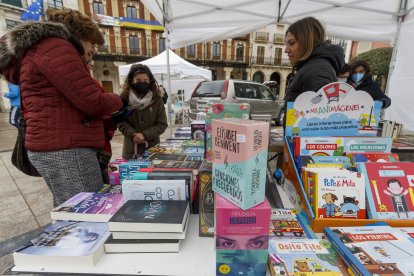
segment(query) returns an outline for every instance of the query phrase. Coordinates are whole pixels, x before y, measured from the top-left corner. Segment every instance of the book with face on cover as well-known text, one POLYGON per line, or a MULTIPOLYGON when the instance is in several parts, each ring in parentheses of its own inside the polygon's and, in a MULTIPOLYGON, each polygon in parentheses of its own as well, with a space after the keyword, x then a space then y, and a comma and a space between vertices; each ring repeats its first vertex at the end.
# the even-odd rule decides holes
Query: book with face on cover
POLYGON ((52 224, 48 227, 38 236, 33 239, 27 244, 16 250, 13 255, 15 265, 20 266, 63 266, 73 265, 86 267, 95 265, 100 257, 104 252, 104 243, 110 235, 107 223, 78 222, 70 221, 59 221, 52 224))
POLYGON ((149 232, 168 232, 181 233, 184 231, 186 219, 189 212, 189 206, 188 201, 162 200, 149 201, 141 200, 129 200, 119 209, 109 221, 109 227, 110 231, 126 231, 149 232))
POLYGON ((114 193, 101 193, 83 192, 76 195, 57 207, 50 212, 52 220, 70 220, 79 221, 102 222, 107 222, 118 209, 124 204, 124 200, 122 194, 114 193))

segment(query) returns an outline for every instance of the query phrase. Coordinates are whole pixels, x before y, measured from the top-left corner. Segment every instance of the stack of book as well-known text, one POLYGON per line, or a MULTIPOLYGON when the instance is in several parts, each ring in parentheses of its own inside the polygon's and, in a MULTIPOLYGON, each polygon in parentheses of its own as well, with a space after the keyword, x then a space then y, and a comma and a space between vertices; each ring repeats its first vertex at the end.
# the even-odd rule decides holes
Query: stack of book
POLYGON ((129 200, 113 215, 108 224, 111 236, 105 244, 105 252, 110 253, 151 252, 178 252, 181 242, 185 237, 190 213, 188 201, 162 200, 144 201, 146 200, 129 200))

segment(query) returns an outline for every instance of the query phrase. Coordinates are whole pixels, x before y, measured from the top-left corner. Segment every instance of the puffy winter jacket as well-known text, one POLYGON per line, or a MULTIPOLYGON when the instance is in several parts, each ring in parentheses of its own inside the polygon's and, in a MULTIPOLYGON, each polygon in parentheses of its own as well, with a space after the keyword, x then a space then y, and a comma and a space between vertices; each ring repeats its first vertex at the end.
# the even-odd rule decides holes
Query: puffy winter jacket
POLYGON ((80 147, 86 147, 101 148, 104 144, 104 131, 102 118, 122 108, 122 101, 118 95, 110 93, 102 93, 98 85, 90 75, 81 57, 84 50, 80 42, 72 36, 62 24, 46 22, 28 22, 21 25, 11 31, 0 40, 0 73, 4 75, 9 82, 16 83, 20 72, 20 82, 23 107, 23 115, 27 122, 26 137, 26 146, 29 151, 49 151, 80 147), (16 65, 21 61, 20 70, 16 72, 16 65))

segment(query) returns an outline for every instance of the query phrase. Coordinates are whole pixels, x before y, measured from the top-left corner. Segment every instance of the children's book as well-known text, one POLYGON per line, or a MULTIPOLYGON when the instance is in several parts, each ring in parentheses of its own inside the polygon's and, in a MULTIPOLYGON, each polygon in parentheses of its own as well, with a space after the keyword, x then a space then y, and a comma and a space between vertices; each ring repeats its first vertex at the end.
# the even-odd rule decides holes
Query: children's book
POLYGON ((122 194, 110 193, 95 193, 83 192, 76 195, 54 209, 50 212, 52 220, 71 220, 78 221, 101 222, 107 222, 118 209, 124 204, 124 200, 122 194))
POLYGON ((183 232, 189 211, 189 206, 188 201, 158 200, 153 201, 137 200, 129 200, 119 209, 109 221, 108 223, 110 231, 126 231, 149 232, 175 232, 179 233, 183 232))
POLYGON ((374 219, 414 219, 414 163, 408 162, 386 163, 369 163, 357 163, 357 168, 364 174, 366 179, 367 199, 370 217, 374 219))
POLYGON ((168 252, 179 252, 180 240, 162 239, 115 239, 111 236, 105 243, 105 253, 136 253, 149 252, 153 253, 168 252))
POLYGON ((299 240, 290 240, 271 240, 269 244, 269 267, 273 276, 288 275, 310 275, 340 276, 341 272, 337 266, 337 262, 338 258, 334 250, 329 241, 317 239, 299 240))
POLYGON ((372 153, 368 152, 366 153, 363 152, 359 153, 352 153, 347 155, 350 159, 353 166, 355 166, 355 163, 360 162, 399 162, 399 157, 397 154, 393 153, 376 152, 372 153))
POLYGON ((270 239, 311 239, 316 237, 312 230, 310 228, 303 214, 301 214, 298 210, 292 209, 272 209, 271 214, 271 219, 269 229, 269 233, 270 239))
POLYGON ((52 224, 48 227, 38 236, 33 239, 27 244, 16 250, 13 254, 14 264, 18 266, 67 266, 74 265, 82 267, 90 267, 95 265, 100 257, 104 252, 104 243, 110 235, 107 223, 76 222, 72 221, 59 221, 52 224))
POLYGON ((414 227, 398 227, 400 228, 396 228, 404 234, 407 239, 414 243, 414 227))
POLYGON ((405 237, 399 230, 386 226, 366 226, 364 227, 333 227, 324 229, 324 233, 342 259, 355 275, 414 275, 414 244, 405 237))
POLYGON ((188 200, 189 193, 186 188, 185 180, 168 180, 166 179, 161 181, 159 180, 124 180, 122 184, 122 193, 125 201, 132 200, 143 200, 147 201, 160 200, 188 200))
POLYGON ((326 164, 335 164, 342 165, 341 167, 346 169, 350 168, 351 165, 349 157, 343 156, 299 156, 296 161, 297 161, 297 167, 300 171, 302 167, 312 167, 321 165, 326 164))

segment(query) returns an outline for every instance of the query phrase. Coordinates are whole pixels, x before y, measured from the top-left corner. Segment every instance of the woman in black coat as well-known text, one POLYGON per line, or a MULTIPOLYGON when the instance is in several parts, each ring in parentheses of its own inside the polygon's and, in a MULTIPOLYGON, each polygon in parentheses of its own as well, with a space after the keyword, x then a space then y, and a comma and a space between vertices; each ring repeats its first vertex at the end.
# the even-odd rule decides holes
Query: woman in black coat
POLYGON ((391 99, 385 95, 378 84, 374 82, 370 73, 370 67, 368 63, 362 60, 359 60, 352 63, 351 66, 352 74, 350 78, 348 83, 352 85, 356 90, 361 90, 366 92, 372 96, 373 100, 382 102, 382 108, 388 108, 391 104, 391 99))

